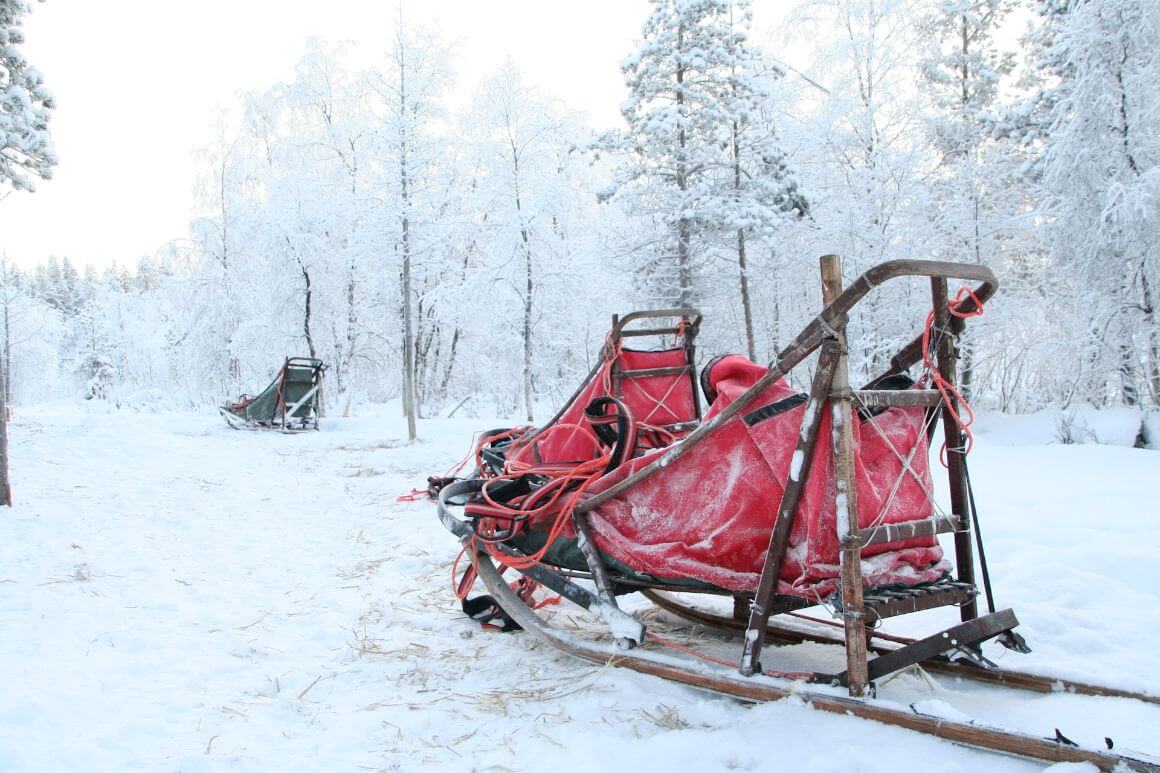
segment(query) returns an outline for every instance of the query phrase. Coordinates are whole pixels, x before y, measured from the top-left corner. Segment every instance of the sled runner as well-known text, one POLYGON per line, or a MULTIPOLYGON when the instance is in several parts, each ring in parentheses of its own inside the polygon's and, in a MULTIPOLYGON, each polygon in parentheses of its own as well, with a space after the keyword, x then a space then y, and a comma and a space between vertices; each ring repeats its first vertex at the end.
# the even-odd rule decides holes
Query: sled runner
POLYGON ((926 261, 894 261, 874 267, 843 290, 837 256, 821 261, 824 308, 766 369, 735 354, 708 362, 698 379, 709 403, 702 416, 694 375, 693 343, 701 318, 694 310, 639 313, 615 320, 599 363, 567 405, 546 425, 485 432, 476 448, 474 473, 463 479, 433 479, 440 520, 461 539, 469 564, 455 588, 468 614, 483 621, 502 617, 504 631, 521 627, 568 653, 747 699, 770 700, 796 694, 822 710, 873 718, 975 746, 1052 761, 1089 761, 1107 770, 1119 763, 1150 770, 1153 763, 1069 745, 1066 738, 1046 739, 927 716, 872 699, 876 681, 915 664, 1001 685, 1154 698, 1002 670, 982 655, 980 644, 993 638, 1012 650, 1027 652, 1013 610, 994 608, 967 470, 970 412, 956 389, 957 338, 998 286, 992 271, 982 266, 926 261), (846 332, 849 312, 878 284, 904 277, 928 277, 933 307, 920 334, 892 358, 887 371, 860 390, 850 388, 846 332), (825 639, 815 632, 770 621, 813 605, 835 609, 846 667, 830 672, 780 670, 766 644, 825 639), (731 658, 715 657, 667 641, 620 607, 617 598, 636 591, 682 618, 741 635, 731 658), (875 634, 878 620, 946 606, 959 607, 961 623, 916 640, 875 634), (567 629, 544 612, 543 588, 585 609, 598 624, 596 632, 567 629), (929 465, 929 444, 940 442, 947 471, 949 512, 939 506, 929 465), (677 343, 658 352, 637 352, 622 345, 626 336, 673 335, 677 343), (816 353, 808 394, 795 393, 785 376, 816 353), (722 597, 730 606, 723 614, 684 600, 690 594, 722 597), (670 327, 629 331, 628 322, 667 316, 680 321, 670 327), (491 595, 475 600, 466 597, 477 577, 491 595), (938 545, 939 534, 953 535, 953 562, 938 545), (948 279, 978 283, 948 297, 948 279), (510 568, 521 575, 511 584, 501 576, 510 568), (977 609, 981 591, 988 609, 977 609))
POLYGON ((218 409, 232 428, 241 429, 278 428, 285 432, 318 429, 319 421, 322 375, 325 366, 320 359, 301 357, 288 357, 269 386, 256 396, 242 395, 237 401, 227 403, 218 409))

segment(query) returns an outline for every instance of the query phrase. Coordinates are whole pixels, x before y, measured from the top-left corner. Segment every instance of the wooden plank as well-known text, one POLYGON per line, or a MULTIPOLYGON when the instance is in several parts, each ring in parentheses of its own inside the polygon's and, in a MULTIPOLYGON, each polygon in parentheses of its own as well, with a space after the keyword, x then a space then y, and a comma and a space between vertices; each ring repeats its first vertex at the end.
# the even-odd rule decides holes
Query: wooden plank
POLYGON ((878 544, 882 544, 919 537, 929 536, 956 531, 961 520, 957 516, 943 517, 936 517, 882 525, 861 530, 860 535, 863 548, 878 544))
POLYGON ((975 586, 962 583, 955 583, 950 585, 915 589, 913 593, 903 592, 886 597, 866 598, 863 606, 873 618, 887 618, 947 606, 959 606, 973 601, 978 593, 975 586))
MULTIPOLYGON (((958 625, 875 657, 869 663, 869 674, 871 679, 876 680, 901 669, 930 659, 957 647, 974 645, 993 637, 1018 625, 1018 621, 1012 609, 1005 609, 958 625)), ((837 674, 837 682, 845 683, 846 674, 837 674)))
POLYGON ((683 365, 685 366, 663 367, 645 369, 621 370, 620 373, 621 378, 634 379, 680 375, 684 375, 694 371, 696 369, 691 365, 683 365))
POLYGON ((760 655, 784 556, 804 485, 809 476, 824 411, 824 406, 838 360, 838 346, 836 338, 830 338, 823 346, 799 433, 786 486, 775 516, 769 544, 755 596, 748 617, 748 630, 739 667, 742 674, 749 675, 760 670, 760 655))
MULTIPOLYGON (((960 582, 975 585, 974 555, 969 521, 965 516, 968 511, 968 490, 963 452, 964 436, 954 417, 963 408, 956 404, 943 404, 942 413, 951 510, 960 516, 960 526, 955 534, 956 572, 960 582)), ((958 355, 955 338, 950 326, 951 316, 949 311, 946 279, 935 277, 931 281, 938 375, 947 383, 956 385, 956 364, 958 355)), ((966 621, 978 616, 977 602, 973 599, 961 607, 961 620, 966 621)), ((952 396, 950 403, 957 403, 952 396)))
POLYGON ((854 390, 854 403, 860 407, 871 408, 910 407, 932 407, 938 405, 941 399, 941 394, 936 390, 854 390))
POLYGON ((645 328, 629 330, 622 330, 619 336, 623 338, 668 335, 676 335, 679 328, 675 327, 651 328, 645 328))
MULTIPOLYGON (((834 443, 835 494, 836 526, 840 552, 840 582, 847 661, 848 689, 852 698, 864 695, 868 685, 867 644, 865 626, 858 517, 857 482, 854 454, 853 411, 846 350, 847 343, 844 326, 837 329, 838 357, 831 388, 831 412, 834 443)), ((820 258, 824 300, 827 306, 832 305, 841 292, 841 276, 840 259, 835 255, 827 255, 820 258)))
MULTIPOLYGON (((972 664, 936 659, 922 661, 923 668, 932 672, 980 682, 1045 694, 1060 693, 1126 698, 1160 705, 1160 696, 1152 695, 1105 686, 999 668, 982 669, 972 664)), ((659 607, 687 620, 721 631, 740 633, 746 630, 746 618, 736 619, 687 605, 666 594, 646 588, 642 594, 659 607)), ((843 640, 838 636, 794 625, 771 624, 767 627, 766 640, 786 644, 794 644, 806 641, 824 644, 841 645, 843 640)), ((903 644, 913 643, 916 639, 873 632, 871 638, 903 644)), ((870 650, 877 654, 889 652, 894 647, 871 643, 870 650)), ((813 625, 819 624, 841 626, 829 620, 810 620, 813 625)))
POLYGON ((989 727, 924 715, 886 703, 837 696, 826 692, 804 689, 802 683, 760 676, 747 677, 701 662, 682 664, 669 654, 657 655, 643 650, 619 651, 612 647, 591 642, 552 628, 515 595, 486 556, 479 556, 478 569, 480 578, 498 603, 526 630, 562 652, 596 663, 620 667, 738 698, 759 701, 773 701, 792 696, 807 703, 816 710, 873 720, 975 747, 1050 762, 1088 762, 1105 771, 1115 770, 1122 766, 1139 771, 1160 771, 1156 765, 1107 752, 1066 745, 1050 740, 989 727))

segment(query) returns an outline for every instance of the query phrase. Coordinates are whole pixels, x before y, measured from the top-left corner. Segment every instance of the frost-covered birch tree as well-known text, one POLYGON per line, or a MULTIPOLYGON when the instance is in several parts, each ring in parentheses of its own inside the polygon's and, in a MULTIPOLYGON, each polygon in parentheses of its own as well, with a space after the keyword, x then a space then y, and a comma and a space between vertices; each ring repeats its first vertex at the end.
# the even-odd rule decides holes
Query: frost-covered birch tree
MULTIPOLYGON (((418 292, 425 278, 420 275, 423 258, 431 254, 437 237, 435 171, 443 148, 435 124, 443 115, 442 99, 450 83, 450 52, 432 31, 406 25, 400 10, 386 68, 372 77, 370 83, 378 98, 380 168, 382 186, 390 192, 379 212, 384 242, 391 245, 398 262, 402 373, 402 403, 410 440, 416 438, 416 420, 421 413, 417 380, 418 292)), ((437 274, 438 268, 428 267, 437 274)))

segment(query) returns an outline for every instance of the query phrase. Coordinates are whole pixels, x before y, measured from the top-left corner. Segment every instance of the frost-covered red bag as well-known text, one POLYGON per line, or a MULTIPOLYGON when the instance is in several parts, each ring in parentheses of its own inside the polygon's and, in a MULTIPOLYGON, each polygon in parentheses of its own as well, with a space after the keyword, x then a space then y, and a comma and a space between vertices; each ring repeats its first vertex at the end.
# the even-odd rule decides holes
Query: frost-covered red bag
MULTIPOLYGON (((589 517, 599 548, 637 571, 663 579, 693 578, 731 590, 754 591, 762 568, 778 506, 783 495, 806 405, 783 380, 776 381, 756 400, 750 410, 718 427, 710 436, 656 474, 591 511, 589 517)), ((929 456, 921 408, 892 408, 867 421, 853 415, 859 527, 927 518, 931 515, 929 456)), ((835 589, 839 566, 834 503, 835 487, 831 419, 827 413, 822 422, 809 479, 805 484, 781 573, 777 592, 813 598, 827 596, 835 589)), ((935 581, 948 570, 935 537, 919 537, 863 549, 863 581, 869 586, 935 581)), ((714 362, 707 380, 716 395, 705 420, 720 413, 768 371, 738 354, 714 362)), ((598 494, 654 460, 663 449, 637 457, 591 485, 587 493, 598 494)))

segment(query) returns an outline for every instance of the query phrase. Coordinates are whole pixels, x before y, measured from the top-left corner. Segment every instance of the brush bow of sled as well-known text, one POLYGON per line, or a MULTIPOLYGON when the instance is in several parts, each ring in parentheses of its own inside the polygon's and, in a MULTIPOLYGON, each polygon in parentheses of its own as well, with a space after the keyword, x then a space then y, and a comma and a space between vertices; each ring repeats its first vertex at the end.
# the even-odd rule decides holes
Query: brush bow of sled
POLYGON ((711 360, 697 379, 693 345, 702 317, 690 308, 615 317, 600 361, 565 406, 544 426, 485 431, 474 450, 474 471, 462 478, 431 479, 440 520, 463 543, 464 571, 454 586, 467 612, 483 622, 502 617, 504 631, 520 628, 577 657, 615 665, 743 699, 765 701, 796 695, 817 708, 897 725, 967 745, 1052 762, 1090 762, 1102 769, 1160 770, 1155 761, 1140 755, 1077 746, 1058 731, 1050 739, 927 714, 873 697, 876 683, 913 666, 1005 687, 1120 697, 1157 703, 1156 697, 1000 669, 983 654, 982 643, 993 640, 1016 652, 1027 652, 1013 610, 995 608, 967 470, 971 414, 956 385, 957 341, 968 319, 979 314, 999 284, 987 267, 930 261, 894 261, 876 266, 843 289, 836 255, 821 258, 823 309, 767 368, 734 354, 711 360), (892 358, 888 369, 860 390, 851 388, 846 354, 848 313, 875 287, 905 276, 929 280, 932 306, 919 335, 892 358), (641 617, 621 608, 617 598, 638 591, 668 613, 737 636, 731 649, 707 654, 648 630, 641 617), (844 670, 777 669, 778 653, 766 643, 830 642, 844 647, 844 670), (960 623, 915 639, 875 634, 879 620, 948 606, 958 608, 960 623), (940 442, 947 473, 949 512, 939 506, 929 465, 931 443, 940 442), (810 391, 796 394, 784 376, 816 353, 810 391), (592 625, 578 628, 552 611, 560 598, 586 610, 592 625), (797 622, 798 610, 823 604, 836 611, 836 621, 797 622), (684 601, 690 595, 721 598, 732 610, 723 612, 684 601), (638 350, 625 341, 652 335, 665 340, 661 349, 638 350), (949 297, 948 279, 976 283, 949 297), (467 598, 477 579, 489 596, 467 598), (946 555, 937 538, 945 533, 954 545, 946 555), (654 327, 633 328, 643 318, 654 327), (698 385, 709 402, 703 410, 698 385))

